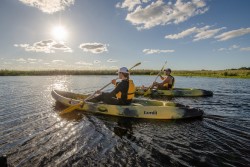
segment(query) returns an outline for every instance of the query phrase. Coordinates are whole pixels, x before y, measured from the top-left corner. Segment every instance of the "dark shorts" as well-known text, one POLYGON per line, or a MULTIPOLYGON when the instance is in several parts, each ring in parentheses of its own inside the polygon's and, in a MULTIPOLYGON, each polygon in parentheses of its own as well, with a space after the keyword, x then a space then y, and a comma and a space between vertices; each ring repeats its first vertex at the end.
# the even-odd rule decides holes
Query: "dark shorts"
POLYGON ((107 104, 116 105, 128 105, 132 102, 131 101, 123 102, 115 97, 111 96, 110 93, 108 93, 102 92, 101 94, 92 99, 91 99, 87 101, 94 102, 99 102, 101 101, 107 104))
POLYGON ((169 88, 165 86, 159 85, 157 88, 157 89, 162 90, 169 90, 169 88))

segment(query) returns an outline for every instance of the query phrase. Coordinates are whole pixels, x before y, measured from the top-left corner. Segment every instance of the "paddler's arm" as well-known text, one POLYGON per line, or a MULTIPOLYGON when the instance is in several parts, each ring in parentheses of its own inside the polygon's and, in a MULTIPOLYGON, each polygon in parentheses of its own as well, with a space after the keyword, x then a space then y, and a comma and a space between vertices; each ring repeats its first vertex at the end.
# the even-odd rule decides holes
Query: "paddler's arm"
POLYGON ((163 77, 163 81, 161 83, 155 82, 154 83, 155 86, 159 86, 159 85, 163 86, 164 84, 169 83, 169 77, 165 78, 166 77, 159 76, 162 77, 161 80, 163 77))
POLYGON ((170 77, 169 77, 165 78, 165 79, 161 84, 162 86, 167 83, 169 84, 170 82, 170 77))
MULTIPOLYGON (((118 79, 114 79, 110 81, 112 82, 111 83, 116 86, 120 83, 115 81, 118 79)), ((94 93, 97 94, 101 94, 101 90, 98 90, 94 93)))
POLYGON ((115 97, 117 93, 121 91, 123 88, 122 84, 118 83, 114 90, 110 92, 110 95, 114 97, 115 97))
POLYGON ((110 82, 114 85, 116 86, 121 82, 117 82, 117 79, 114 79, 110 82))
POLYGON ((163 80, 165 79, 166 78, 161 75, 159 75, 162 81, 163 80))

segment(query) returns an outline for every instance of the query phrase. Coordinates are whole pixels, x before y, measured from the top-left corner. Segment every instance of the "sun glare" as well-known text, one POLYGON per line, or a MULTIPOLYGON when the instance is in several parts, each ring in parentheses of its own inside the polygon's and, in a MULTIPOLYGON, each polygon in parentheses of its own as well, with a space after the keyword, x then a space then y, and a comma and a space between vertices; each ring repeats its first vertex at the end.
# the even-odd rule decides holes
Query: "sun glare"
POLYGON ((55 40, 63 41, 66 40, 66 39, 68 35, 67 31, 66 30, 63 26, 57 26, 53 28, 51 32, 52 35, 55 40))

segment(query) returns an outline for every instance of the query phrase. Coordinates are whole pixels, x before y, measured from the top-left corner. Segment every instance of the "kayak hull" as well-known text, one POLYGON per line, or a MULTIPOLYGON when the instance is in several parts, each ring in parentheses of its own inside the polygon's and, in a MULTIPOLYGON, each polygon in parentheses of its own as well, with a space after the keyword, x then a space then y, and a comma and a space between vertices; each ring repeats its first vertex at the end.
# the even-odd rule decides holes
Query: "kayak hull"
MULTIPOLYGON (((187 118, 200 117, 203 115, 203 111, 199 109, 192 108, 177 103, 154 100, 140 99, 135 98, 131 105, 112 105, 101 103, 97 103, 87 102, 82 106, 77 109, 82 110, 94 113, 109 115, 115 116, 130 117, 136 118, 153 119, 182 119, 187 118)), ((78 104, 85 98, 88 96, 69 92, 54 90, 52 90, 51 94, 56 101, 61 103, 66 106, 70 106, 78 104)))
POLYGON ((196 97, 209 96, 213 96, 213 92, 211 91, 201 89, 189 88, 175 88, 171 90, 157 90, 153 89, 151 90, 147 90, 147 88, 136 87, 136 91, 135 94, 139 96, 141 95, 148 95, 161 96, 178 97, 196 97), (146 94, 145 93, 146 91, 146 94))

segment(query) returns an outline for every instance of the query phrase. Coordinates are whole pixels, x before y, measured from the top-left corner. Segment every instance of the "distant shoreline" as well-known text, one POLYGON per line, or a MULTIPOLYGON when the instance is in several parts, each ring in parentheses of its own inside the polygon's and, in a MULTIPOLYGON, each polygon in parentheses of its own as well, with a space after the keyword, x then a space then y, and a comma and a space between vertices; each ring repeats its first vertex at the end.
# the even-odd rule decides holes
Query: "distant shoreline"
MULTIPOLYGON (((29 71, 9 70, 0 70, 0 76, 42 76, 63 75, 116 75, 116 71, 114 70, 44 70, 34 71, 36 70, 29 71)), ((193 71, 185 70, 177 70, 172 72, 173 77, 174 76, 178 76, 199 77, 203 77, 224 78, 245 78, 250 79, 250 69, 231 69, 227 70, 191 70, 193 71)), ((157 70, 132 70, 131 73, 133 75, 157 75, 159 71, 157 70)))
MULTIPOLYGON (((29 71, 9 70, 0 70, 0 76, 43 76, 64 75, 116 75, 116 70, 41 70, 37 71, 33 70, 29 71)), ((243 78, 250 79, 250 68, 245 68, 247 69, 238 69, 218 70, 177 70, 172 72, 173 77, 174 76, 179 76, 198 77, 204 77, 225 78, 243 78)), ((138 69, 140 70, 132 70, 131 73, 133 75, 157 75, 159 71, 157 70, 142 70, 138 69)))

